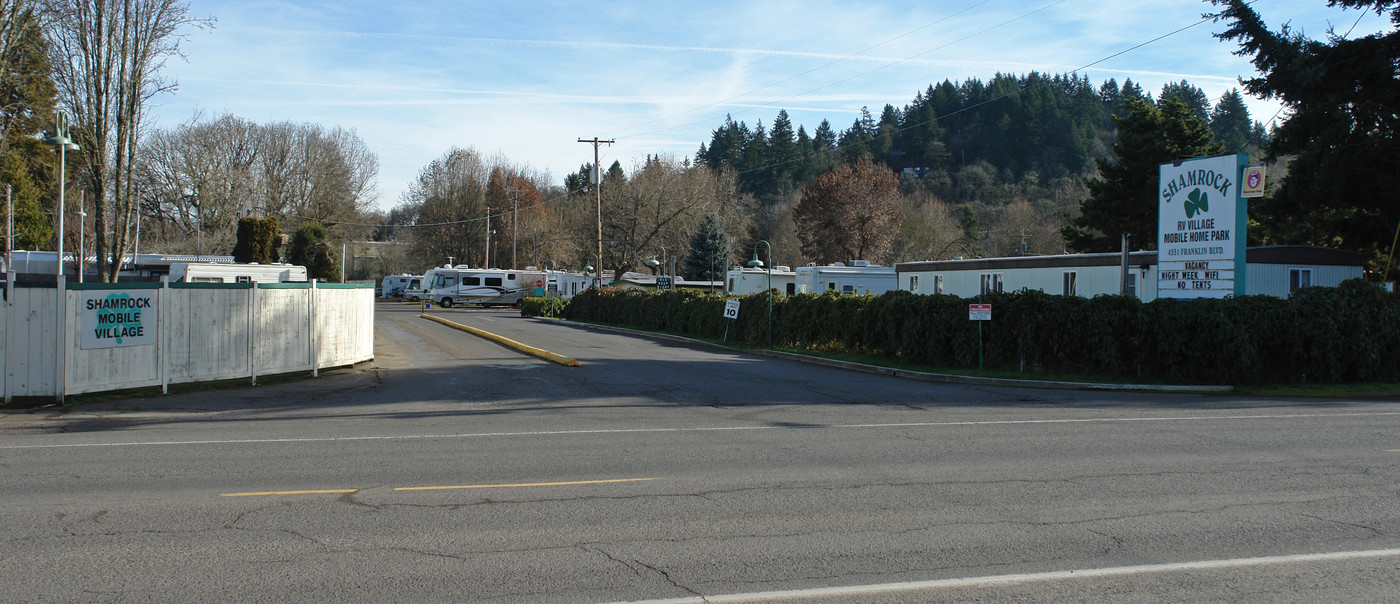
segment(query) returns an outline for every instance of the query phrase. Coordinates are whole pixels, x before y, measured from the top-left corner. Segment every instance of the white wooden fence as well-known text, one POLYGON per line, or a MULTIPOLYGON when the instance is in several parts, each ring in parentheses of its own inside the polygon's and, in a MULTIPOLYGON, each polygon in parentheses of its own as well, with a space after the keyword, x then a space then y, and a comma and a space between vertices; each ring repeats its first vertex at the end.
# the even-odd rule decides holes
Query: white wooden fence
POLYGON ((261 284, 151 283, 88 284, 16 283, 7 280, 5 304, 0 304, 0 342, 4 343, 0 384, 6 403, 17 397, 62 397, 92 392, 158 386, 164 391, 170 384, 243 378, 256 382, 258 376, 348 365, 374 358, 374 299, 372 286, 306 283, 261 284))

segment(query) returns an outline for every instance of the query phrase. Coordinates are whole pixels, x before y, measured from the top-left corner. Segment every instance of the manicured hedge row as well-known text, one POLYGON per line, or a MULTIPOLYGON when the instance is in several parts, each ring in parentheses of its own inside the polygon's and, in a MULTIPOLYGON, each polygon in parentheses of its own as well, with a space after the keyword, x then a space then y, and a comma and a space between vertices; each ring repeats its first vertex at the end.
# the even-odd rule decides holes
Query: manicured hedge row
POLYGON ((560 316, 564 308, 568 304, 568 300, 560 298, 536 297, 526 297, 521 300, 520 305, 522 316, 529 317, 556 317, 560 316))
MULTIPOLYGON (((1159 300, 1145 304, 1129 296, 1067 297, 1029 291, 987 294, 981 301, 993 305, 993 321, 982 323, 983 361, 986 368, 1017 371, 1129 377, 1185 383, 1238 384, 1292 382, 1394 381, 1400 378, 1400 295, 1387 293, 1360 279, 1332 288, 1308 288, 1287 299, 1253 296, 1224 300, 1159 300)), ((978 363, 978 323, 968 320, 968 304, 979 300, 943 295, 923 296, 901 291, 878 296, 802 295, 772 297, 772 337, 774 346, 872 354, 933 366, 976 367, 978 363)), ((565 304, 557 299, 529 299, 522 306, 524 314, 622 325, 715 338, 723 337, 728 324, 728 339, 759 346, 768 344, 769 293, 742 296, 739 317, 731 323, 722 317, 723 296, 683 290, 660 292, 631 289, 604 288, 584 292, 565 304)))

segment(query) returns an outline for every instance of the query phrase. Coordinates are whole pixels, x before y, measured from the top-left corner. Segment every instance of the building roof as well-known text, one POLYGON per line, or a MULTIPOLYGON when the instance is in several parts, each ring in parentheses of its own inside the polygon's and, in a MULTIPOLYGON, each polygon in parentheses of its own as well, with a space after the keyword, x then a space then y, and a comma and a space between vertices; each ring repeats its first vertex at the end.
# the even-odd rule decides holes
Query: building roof
MULTIPOLYGON (((1118 252, 1099 253, 950 260, 897 263, 895 267, 897 272, 930 272, 934 271, 1053 268, 1067 268, 1120 265, 1123 256, 1118 252)), ((1260 246, 1246 249, 1246 262, 1258 264, 1297 264, 1343 266, 1364 266, 1364 256, 1358 252, 1310 246, 1260 246)), ((1129 266, 1149 266, 1157 264, 1157 251, 1136 251, 1129 253, 1129 266)))

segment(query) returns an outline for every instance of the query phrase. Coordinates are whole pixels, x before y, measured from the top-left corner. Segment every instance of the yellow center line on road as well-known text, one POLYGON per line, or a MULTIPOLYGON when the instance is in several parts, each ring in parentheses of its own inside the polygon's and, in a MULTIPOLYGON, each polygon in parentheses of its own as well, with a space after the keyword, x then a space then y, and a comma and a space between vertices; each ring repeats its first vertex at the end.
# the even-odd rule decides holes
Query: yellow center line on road
POLYGON ((280 491, 251 492, 233 493, 224 493, 220 495, 223 497, 240 497, 263 496, 292 495, 327 494, 344 494, 357 492, 360 489, 332 489, 330 490, 302 490, 280 491))
MULTIPOLYGON (((612 479, 554 482, 523 483, 438 486, 405 487, 393 488, 392 491, 417 491, 440 490, 480 489, 489 488, 511 488, 608 484, 639 482, 661 480, 661 478, 627 478, 625 479, 612 479)), ((222 493, 220 497, 243 497, 330 494, 346 494, 358 492, 362 489, 328 489, 324 490, 296 490, 226 493, 222 493)))
POLYGON ((637 482, 660 480, 660 478, 630 478, 628 479, 618 479, 531 483, 466 485, 446 486, 403 487, 392 489, 398 491, 452 490, 457 489, 506 488, 586 485, 637 482))

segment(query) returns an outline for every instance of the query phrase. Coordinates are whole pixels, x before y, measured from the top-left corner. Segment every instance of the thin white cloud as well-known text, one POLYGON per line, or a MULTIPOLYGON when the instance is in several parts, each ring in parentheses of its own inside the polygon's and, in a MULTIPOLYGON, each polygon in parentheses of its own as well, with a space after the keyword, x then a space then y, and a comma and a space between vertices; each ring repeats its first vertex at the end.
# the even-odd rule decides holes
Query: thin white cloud
MULTIPOLYGON (((177 94, 158 98, 157 123, 168 126, 187 120, 197 107, 260 121, 304 121, 355 129, 381 157, 382 208, 393 205, 420 168, 453 146, 470 146, 559 174, 593 158, 575 139, 595 135, 620 139, 609 152, 622 160, 658 152, 692 153, 730 113, 737 120, 769 123, 782 108, 810 133, 823 118, 845 129, 862 106, 904 105, 925 88, 944 80, 989 79, 997 73, 1067 73, 1192 22, 1214 7, 1198 0, 1048 0, 935 3, 889 0, 714 0, 703 4, 675 1, 472 3, 436 0, 389 4, 358 0, 191 0, 193 11, 220 19, 213 33, 192 33, 184 46, 188 62, 172 61, 167 68, 182 86, 177 94), (443 145, 404 144, 407 132, 427 127, 443 145)), ((1222 27, 1209 23, 1082 70, 1095 85, 1108 78, 1131 79, 1155 94, 1165 82, 1188 80, 1216 99, 1254 69, 1210 34, 1222 27)), ((1274 28, 1287 18, 1317 34, 1338 11, 1317 10, 1318 0, 1275 0, 1255 5, 1274 28)), ((1247 98, 1256 120, 1274 115, 1278 106, 1247 98)), ((1362 20, 1357 32, 1385 23, 1362 20)), ((1345 16, 1348 28, 1359 13, 1345 16)))

